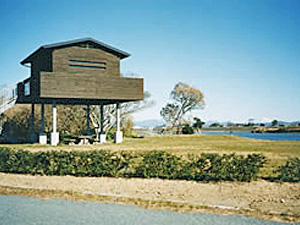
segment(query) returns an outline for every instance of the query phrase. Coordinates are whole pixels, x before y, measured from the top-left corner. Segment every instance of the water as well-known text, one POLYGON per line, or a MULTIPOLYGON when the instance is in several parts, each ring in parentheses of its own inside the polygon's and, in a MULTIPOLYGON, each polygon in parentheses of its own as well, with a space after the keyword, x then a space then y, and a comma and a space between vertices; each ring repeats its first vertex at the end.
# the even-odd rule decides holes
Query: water
POLYGON ((53 200, 42 200, 33 198, 17 196, 0 196, 0 225, 16 225, 33 224, 37 225, 41 224, 45 225, 68 224, 106 224, 151 225, 155 224, 168 225, 187 224, 191 225, 195 224, 208 225, 214 224, 215 225, 237 225, 256 225, 260 224, 265 225, 270 225, 291 224, 285 223, 259 220, 240 215, 219 215, 204 213, 182 213, 167 211, 162 211, 148 210, 136 207, 116 204, 80 202, 64 201, 55 199, 53 200))
POLYGON ((279 141, 300 141, 300 133, 260 133, 242 132, 235 132, 231 133, 227 132, 202 132, 202 134, 209 135, 234 135, 248 138, 264 140, 279 141))

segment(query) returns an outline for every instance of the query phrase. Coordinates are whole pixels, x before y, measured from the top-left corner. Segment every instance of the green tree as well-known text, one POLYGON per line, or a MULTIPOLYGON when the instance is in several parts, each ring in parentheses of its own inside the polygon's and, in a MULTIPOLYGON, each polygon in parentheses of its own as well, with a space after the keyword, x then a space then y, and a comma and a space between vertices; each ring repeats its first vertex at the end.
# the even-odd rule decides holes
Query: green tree
POLYGON ((177 128, 177 133, 179 133, 184 121, 184 117, 187 113, 197 109, 203 109, 205 105, 204 96, 202 92, 199 89, 191 87, 190 85, 180 82, 176 84, 171 93, 172 102, 167 104, 160 112, 160 114, 167 123, 174 128, 177 128))
POLYGON ((235 127, 237 125, 235 123, 229 122, 225 125, 228 127, 235 127))
POLYGON ((209 126, 212 127, 223 127, 223 125, 218 122, 214 122, 216 123, 213 123, 209 126))
POLYGON ((182 130, 182 134, 194 134, 194 130, 193 129, 190 125, 189 123, 185 123, 183 126, 182 130))
POLYGON ((278 121, 276 119, 271 122, 271 126, 275 126, 278 125, 278 121))
MULTIPOLYGON (((3 115, 5 121, 3 133, 8 138, 12 138, 17 139, 21 137, 25 140, 29 138, 31 129, 31 105, 15 105, 14 107, 6 111, 3 115)), ((62 135, 66 135, 70 134, 74 135, 79 134, 83 134, 86 128, 86 113, 84 107, 75 105, 57 105, 58 116, 57 119, 57 129, 62 135)), ((52 105, 48 104, 49 105, 45 105, 45 132, 52 132, 52 105)), ((40 127, 40 120, 41 116, 40 105, 35 105, 35 130, 38 134, 40 127)))
POLYGON ((192 126, 196 131, 198 134, 202 134, 201 133, 202 126, 206 123, 204 122, 202 122, 200 118, 195 117, 193 118, 194 122, 192 126))
POLYGON ((254 126, 254 118, 250 118, 249 117, 247 126, 254 126))

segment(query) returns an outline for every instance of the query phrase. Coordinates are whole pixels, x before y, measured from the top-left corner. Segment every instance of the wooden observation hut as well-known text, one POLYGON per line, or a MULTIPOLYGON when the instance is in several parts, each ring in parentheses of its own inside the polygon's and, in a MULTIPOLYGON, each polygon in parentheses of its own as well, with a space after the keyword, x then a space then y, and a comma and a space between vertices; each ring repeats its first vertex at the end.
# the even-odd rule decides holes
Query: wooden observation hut
POLYGON ((56 127, 56 104, 79 105, 97 105, 101 105, 101 129, 100 142, 105 142, 106 138, 103 126, 103 106, 109 104, 116 104, 117 130, 115 136, 115 142, 118 143, 122 142, 122 133, 120 130, 120 103, 131 101, 143 100, 143 79, 139 78, 126 78, 121 76, 120 71, 120 60, 131 56, 125 52, 98 41, 91 38, 86 38, 51 44, 42 46, 35 51, 20 63, 31 68, 31 73, 30 77, 17 84, 18 96, 16 103, 23 104, 32 104, 32 113, 34 113, 34 104, 41 104, 41 131, 39 135, 39 142, 46 145, 47 137, 44 131, 44 104, 53 104, 53 130, 51 134, 51 145, 57 145, 59 141, 59 134, 56 127))

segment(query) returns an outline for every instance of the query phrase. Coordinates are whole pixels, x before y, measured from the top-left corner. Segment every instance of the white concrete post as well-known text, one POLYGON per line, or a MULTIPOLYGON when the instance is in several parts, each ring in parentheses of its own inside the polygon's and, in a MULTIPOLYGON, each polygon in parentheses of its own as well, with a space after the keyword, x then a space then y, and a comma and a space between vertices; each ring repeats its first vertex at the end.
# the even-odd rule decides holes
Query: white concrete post
POLYGON ((116 105, 116 132, 114 136, 114 142, 117 143, 122 143, 123 141, 123 134, 120 130, 120 105, 118 102, 116 105))
POLYGON ((105 106, 101 105, 100 110, 100 143, 106 143, 106 136, 104 128, 104 107, 105 106))
POLYGON ((117 103, 116 106, 116 118, 117 128, 117 132, 121 131, 120 130, 120 112, 119 103, 117 103))
POLYGON ((59 133, 57 131, 57 113, 56 104, 57 103, 53 102, 53 111, 52 109, 53 117, 53 130, 51 134, 51 145, 55 146, 58 145, 59 141, 59 133))
POLYGON ((57 129, 57 112, 56 103, 53 103, 53 119, 52 117, 53 121, 53 133, 56 133, 57 129))
POLYGON ((44 104, 42 104, 41 107, 41 121, 40 128, 39 139, 39 143, 44 145, 47 144, 47 134, 45 133, 44 118, 44 104))

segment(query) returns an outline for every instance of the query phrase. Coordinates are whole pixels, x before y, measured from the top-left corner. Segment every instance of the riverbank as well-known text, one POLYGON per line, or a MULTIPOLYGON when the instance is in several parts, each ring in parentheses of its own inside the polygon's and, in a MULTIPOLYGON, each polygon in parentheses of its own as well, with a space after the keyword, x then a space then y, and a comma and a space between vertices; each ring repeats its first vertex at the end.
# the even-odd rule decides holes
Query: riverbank
POLYGON ((252 127, 202 127, 201 131, 204 132, 229 132, 227 133, 234 132, 250 132, 252 131, 252 127))
POLYGON ((300 133, 292 133, 294 132, 288 133, 270 133, 266 132, 262 133, 246 132, 230 132, 232 133, 226 132, 202 132, 202 135, 227 135, 243 137, 257 140, 276 141, 300 141, 300 133))
POLYGON ((255 126, 248 126, 244 127, 204 127, 202 128, 202 132, 216 132, 221 133, 219 132, 232 133, 249 132, 258 133, 300 133, 300 128, 299 126, 295 127, 281 127, 279 126, 275 127, 255 126))
POLYGON ((218 183, 203 183, 188 181, 181 181, 154 179, 131 179, 99 177, 100 178, 86 177, 58 176, 41 176, 21 175, 0 173, 0 195, 15 195, 34 196, 44 198, 61 198, 71 200, 114 202, 156 209, 164 209, 188 212, 211 212, 225 214, 242 214, 267 219, 286 221, 300 221, 300 183, 274 183, 261 180, 249 183, 226 182, 218 183))

